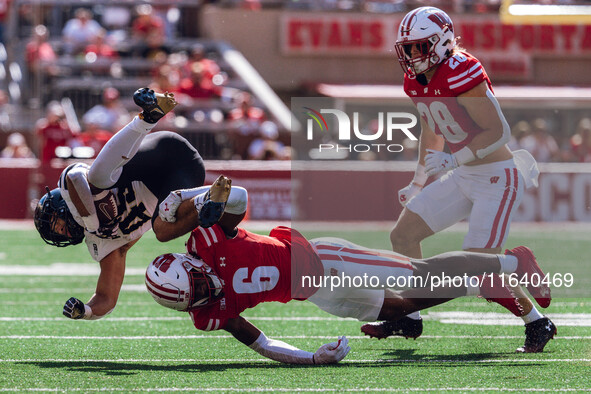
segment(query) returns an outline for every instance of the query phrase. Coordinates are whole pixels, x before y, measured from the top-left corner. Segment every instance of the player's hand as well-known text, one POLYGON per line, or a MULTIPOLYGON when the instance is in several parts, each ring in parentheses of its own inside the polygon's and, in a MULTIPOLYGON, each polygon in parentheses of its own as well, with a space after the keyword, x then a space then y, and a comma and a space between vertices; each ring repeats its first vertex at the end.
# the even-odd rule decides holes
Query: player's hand
POLYGON ((458 166, 457 162, 454 156, 448 153, 443 152, 429 149, 427 149, 427 154, 425 157, 425 171, 428 176, 432 176, 441 172, 446 172, 452 170, 458 166))
POLYGON ((338 338, 338 341, 323 345, 314 353, 313 359, 315 364, 326 364, 337 363, 343 359, 344 359, 351 349, 348 345, 348 339, 344 336, 338 338))
POLYGON ((83 302, 75 297, 72 297, 68 300, 67 300, 63 308, 63 315, 71 319, 80 319, 84 317, 85 311, 85 307, 83 302))
POLYGON ((104 224, 101 224, 99 228, 95 231, 91 232, 91 233, 100 238, 105 239, 115 239, 120 237, 117 235, 119 228, 119 223, 121 219, 119 216, 108 223, 104 224))
POLYGON ((408 202, 415 196, 420 193, 423 187, 418 185, 417 184, 413 182, 404 188, 398 191, 398 199, 400 203, 404 208, 408 202))
POLYGON ((159 216, 163 221, 172 223, 176 221, 176 213, 178 208, 182 202, 180 191, 173 191, 160 203, 159 208, 159 216))

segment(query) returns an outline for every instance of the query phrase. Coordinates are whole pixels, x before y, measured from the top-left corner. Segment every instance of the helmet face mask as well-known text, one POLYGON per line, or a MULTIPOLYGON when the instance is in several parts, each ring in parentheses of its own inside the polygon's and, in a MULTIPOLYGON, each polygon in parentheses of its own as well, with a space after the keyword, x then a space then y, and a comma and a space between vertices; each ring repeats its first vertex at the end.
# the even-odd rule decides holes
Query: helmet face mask
POLYGON ((158 257, 147 267, 145 281, 147 289, 158 304, 179 311, 184 311, 217 303, 224 296, 223 287, 223 282, 211 268, 202 261, 187 254, 170 253, 158 257))
POLYGON ((48 244, 59 247, 80 244, 84 238, 84 228, 77 223, 70 212, 66 202, 62 197, 59 187, 50 191, 46 186, 47 193, 39 201, 36 207, 34 215, 34 223, 42 239, 48 244))
POLYGON ((431 70, 450 56, 456 45, 452 21, 446 13, 436 7, 421 7, 408 13, 403 19, 398 30, 398 38, 395 47, 400 65, 406 74, 413 77, 431 70), (413 58, 413 49, 416 45, 415 56, 413 58))

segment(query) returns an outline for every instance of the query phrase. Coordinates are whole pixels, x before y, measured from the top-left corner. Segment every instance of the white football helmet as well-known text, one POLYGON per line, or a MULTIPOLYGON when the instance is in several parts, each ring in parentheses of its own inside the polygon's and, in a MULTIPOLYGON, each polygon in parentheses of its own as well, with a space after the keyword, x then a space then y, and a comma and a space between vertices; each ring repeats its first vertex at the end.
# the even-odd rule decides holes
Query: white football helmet
POLYGON ((223 297, 223 282, 211 268, 201 260, 186 254, 171 253, 158 256, 148 267, 146 271, 145 282, 148 291, 159 305, 180 311, 186 311, 193 308, 208 305, 216 302, 223 297))
POLYGON ((423 73, 431 69, 449 57, 456 45, 453 24, 449 16, 443 11, 434 7, 421 7, 409 12, 403 19, 398 30, 398 37, 395 46, 399 61, 405 73, 412 77, 423 73), (417 50, 414 57, 412 51, 416 44, 417 50))

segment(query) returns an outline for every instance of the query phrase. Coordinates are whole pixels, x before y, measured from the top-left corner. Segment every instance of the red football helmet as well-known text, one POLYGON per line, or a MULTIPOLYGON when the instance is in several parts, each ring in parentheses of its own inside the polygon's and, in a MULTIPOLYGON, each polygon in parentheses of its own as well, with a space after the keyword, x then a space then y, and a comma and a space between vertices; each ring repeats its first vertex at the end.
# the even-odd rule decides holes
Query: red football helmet
POLYGON ((399 61, 405 73, 412 77, 430 70, 449 57, 456 45, 453 24, 449 16, 443 11, 434 7, 420 7, 408 13, 403 19, 398 30, 398 37, 395 46, 399 61), (415 52, 413 57, 413 50, 416 46, 415 52))
POLYGON ((213 270, 201 260, 186 254, 171 253, 159 256, 146 268, 145 283, 148 291, 159 305, 180 311, 186 311, 190 309, 215 303, 223 297, 223 282, 213 270))

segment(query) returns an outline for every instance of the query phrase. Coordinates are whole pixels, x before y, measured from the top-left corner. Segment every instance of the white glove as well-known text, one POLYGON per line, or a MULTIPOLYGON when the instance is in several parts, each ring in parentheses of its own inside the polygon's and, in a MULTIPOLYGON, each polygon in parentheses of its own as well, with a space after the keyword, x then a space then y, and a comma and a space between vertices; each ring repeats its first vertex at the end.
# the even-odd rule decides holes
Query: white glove
POLYGON ((338 342, 333 342, 322 346, 314 353, 313 358, 315 364, 326 364, 337 363, 343 359, 344 359, 351 349, 348 345, 348 339, 344 336, 338 338, 338 342))
POLYGON ((408 202, 415 196, 420 193, 423 187, 416 184, 416 183, 413 182, 404 188, 398 191, 398 198, 400 203, 404 208, 408 202))
POLYGON ((176 221, 176 212, 183 200, 182 199, 180 191, 173 191, 160 203, 159 208, 159 216, 163 221, 172 223, 176 221))
POLYGON ((425 171, 428 176, 432 176, 438 173, 442 172, 446 172, 458 167, 457 159, 451 154, 435 150, 427 149, 427 154, 425 157, 425 171))

